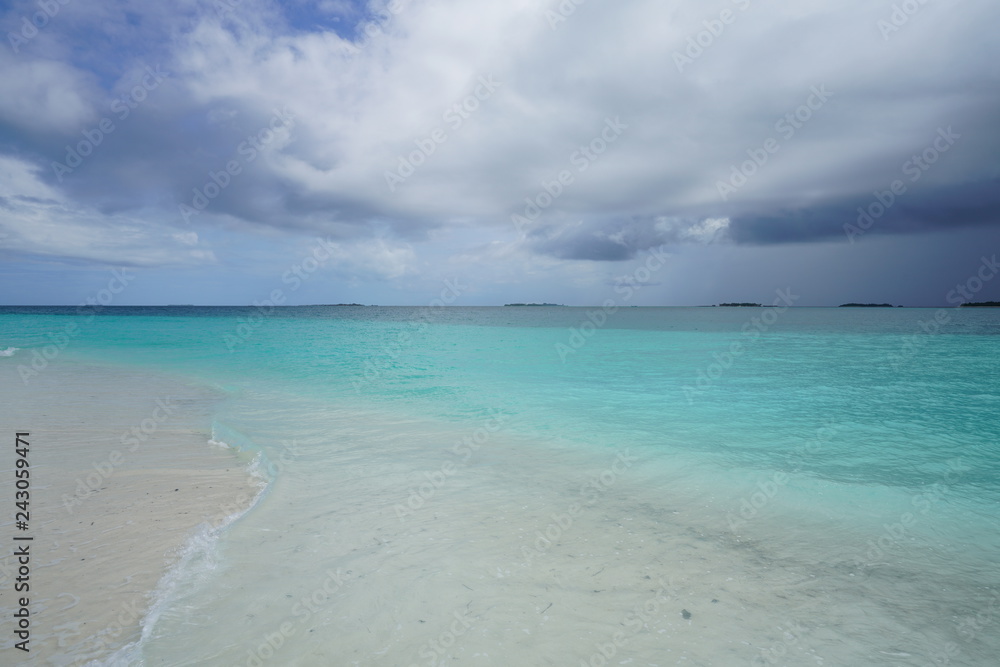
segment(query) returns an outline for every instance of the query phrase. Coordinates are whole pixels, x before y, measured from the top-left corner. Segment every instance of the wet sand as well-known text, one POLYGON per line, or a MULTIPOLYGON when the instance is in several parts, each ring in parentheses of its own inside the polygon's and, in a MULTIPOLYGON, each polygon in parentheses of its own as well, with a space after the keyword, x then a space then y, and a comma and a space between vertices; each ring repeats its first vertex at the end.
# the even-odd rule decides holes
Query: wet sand
POLYGON ((211 406, 221 398, 209 390, 169 378, 76 364, 53 364, 25 384, 16 372, 16 356, 0 366, 0 401, 5 406, 0 421, 0 435, 10 444, 0 465, 5 483, 0 484, 2 507, 14 509, 13 445, 16 431, 28 431, 31 488, 29 529, 30 543, 30 653, 17 649, 12 620, 19 594, 13 591, 16 564, 8 547, 17 530, 12 512, 3 511, 4 558, 0 559, 0 661, 5 664, 80 665, 107 658, 123 646, 140 639, 142 619, 149 613, 156 588, 170 584, 165 575, 187 554, 196 535, 204 542, 253 502, 261 482, 249 474, 247 455, 211 444, 211 406))

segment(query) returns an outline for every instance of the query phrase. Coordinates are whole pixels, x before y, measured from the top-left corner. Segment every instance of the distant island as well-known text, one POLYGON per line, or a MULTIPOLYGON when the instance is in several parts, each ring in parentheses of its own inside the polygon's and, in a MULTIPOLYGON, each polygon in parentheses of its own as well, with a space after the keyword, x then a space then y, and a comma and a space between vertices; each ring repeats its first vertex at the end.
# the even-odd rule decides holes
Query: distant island
POLYGON ((743 303, 725 303, 719 304, 718 308, 719 307, 764 307, 759 303, 755 303, 745 302, 743 303))
POLYGON ((1000 302, 994 301, 988 301, 986 302, 969 302, 961 304, 961 307, 986 307, 995 308, 1000 307, 1000 302))
POLYGON ((886 304, 865 303, 867 304, 859 303, 849 303, 845 304, 842 304, 838 307, 845 308, 892 308, 895 307, 891 304, 885 303, 886 304))
POLYGON ((512 303, 508 304, 505 304, 505 307, 566 307, 562 304, 544 303, 512 303))

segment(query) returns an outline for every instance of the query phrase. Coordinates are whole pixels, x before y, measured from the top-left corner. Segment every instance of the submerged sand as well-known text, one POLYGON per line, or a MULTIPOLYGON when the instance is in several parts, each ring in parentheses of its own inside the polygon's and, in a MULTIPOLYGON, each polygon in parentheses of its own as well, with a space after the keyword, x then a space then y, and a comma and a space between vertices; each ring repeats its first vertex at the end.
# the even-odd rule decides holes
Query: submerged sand
MULTIPOLYGON (((624 441, 598 451, 543 434, 527 435, 508 422, 469 452, 451 446, 474 434, 479 423, 447 425, 391 413, 269 395, 244 395, 225 411, 229 424, 270 444, 270 460, 280 469, 265 501, 228 531, 208 576, 191 576, 188 567, 139 654, 148 665, 484 665, 986 665, 997 655, 995 568, 975 555, 942 549, 939 533, 914 531, 879 559, 858 566, 857 557, 882 528, 881 514, 857 524, 829 511, 846 505, 830 495, 858 490, 798 477, 787 486, 806 485, 814 504, 771 503, 735 531, 728 516, 759 483, 759 473, 689 474, 679 454, 667 462, 624 441)), ((204 520, 216 524, 231 512, 230 499, 256 489, 234 451, 206 446, 206 425, 216 398, 202 389, 128 374, 106 375, 81 369, 75 374, 52 376, 53 385, 21 405, 33 431, 42 515, 32 519, 40 556, 35 570, 40 592, 33 629, 37 664, 68 664, 110 654, 140 637, 138 618, 149 610, 149 590, 172 583, 167 568, 190 553, 177 550, 204 520), (184 410, 165 423, 70 514, 60 499, 121 446, 121 435, 154 412, 162 395, 180 396, 184 410)), ((900 502, 878 508, 894 517, 911 504, 907 491, 873 497, 900 502)), ((3 586, 2 637, 11 637, 9 587, 3 586)), ((13 653, 9 643, 0 655, 4 665, 13 653)))
MULTIPOLYGON (((853 558, 881 525, 851 525, 825 507, 837 485, 817 482, 816 505, 772 504, 736 532, 729 528, 725 509, 738 509, 743 488, 724 477, 688 472, 680 455, 668 461, 625 443, 602 450, 550 437, 524 435, 513 421, 489 435, 467 459, 451 447, 478 424, 444 424, 371 409, 268 396, 241 396, 242 410, 226 412, 233 424, 271 444, 288 437, 295 445, 267 452, 282 467, 265 500, 227 534, 218 566, 205 584, 190 585, 163 614, 141 654, 148 664, 315 665, 401 666, 490 665, 741 665, 929 665, 950 650, 949 665, 990 665, 998 645, 989 614, 994 568, 971 557, 933 552, 923 540, 900 543, 888 562, 858 568, 853 558), (970 635, 958 624, 978 616, 984 629, 970 635)), ((751 470, 747 488, 753 489, 758 475, 751 470)))
POLYGON ((25 384, 16 372, 16 356, 0 366, 0 436, 5 442, 0 489, 3 511, 3 557, 0 561, 0 662, 5 664, 76 665, 104 659, 141 636, 141 625, 151 608, 156 588, 167 583, 166 575, 190 549, 197 535, 202 545, 254 501, 261 483, 248 472, 247 455, 211 443, 211 408, 221 397, 208 389, 179 381, 120 369, 72 364, 53 364, 25 384), (30 653, 16 649, 12 617, 20 594, 12 590, 17 569, 9 548, 14 534, 33 536, 30 546, 30 653), (17 431, 30 433, 31 495, 29 531, 19 531, 14 524, 13 445, 17 431))

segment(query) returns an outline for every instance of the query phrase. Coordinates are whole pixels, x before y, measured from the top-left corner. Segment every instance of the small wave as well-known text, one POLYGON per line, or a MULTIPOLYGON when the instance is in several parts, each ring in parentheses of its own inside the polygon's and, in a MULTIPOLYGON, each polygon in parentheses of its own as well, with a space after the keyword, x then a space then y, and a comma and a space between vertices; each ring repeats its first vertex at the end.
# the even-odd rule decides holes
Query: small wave
MULTIPOLYGON (((162 613, 190 586, 215 570, 218 564, 218 544, 223 534, 231 525, 251 511, 259 504, 269 488, 267 481, 259 472, 261 456, 259 452, 246 469, 259 480, 256 494, 247 506, 230 514, 214 525, 208 522, 201 523, 182 548, 179 560, 164 574, 151 595, 152 603, 140 624, 141 632, 139 639, 121 648, 104 661, 92 661, 84 667, 123 667, 143 664, 142 651, 152 635, 154 628, 162 613)), ((215 446, 230 447, 230 445, 213 437, 209 442, 215 446)))
POLYGON ((248 472, 263 484, 268 485, 274 478, 277 471, 276 467, 268 458, 265 452, 255 443, 251 437, 215 419, 212 425, 212 435, 208 441, 211 445, 234 450, 243 453, 253 453, 254 457, 248 467, 248 472))
POLYGON ((210 445, 252 454, 252 459, 246 463, 246 470, 256 481, 257 492, 246 508, 236 511, 214 525, 207 522, 200 524, 181 550, 179 559, 163 576, 152 593, 152 604, 140 623, 141 633, 137 640, 121 648, 105 660, 89 663, 84 667, 124 667, 144 664, 143 652, 161 615, 193 585, 216 569, 219 557, 218 546, 223 534, 230 526, 255 508, 269 492, 273 479, 272 468, 265 454, 250 437, 214 419, 210 438, 206 441, 210 445))
POLYGON ((237 430, 217 420, 213 420, 211 428, 211 436, 208 442, 213 445, 229 448, 242 452, 255 452, 260 450, 252 438, 237 430))
POLYGON ((4 350, 0 350, 0 357, 9 357, 14 356, 15 352, 20 348, 13 347, 9 347, 4 350))

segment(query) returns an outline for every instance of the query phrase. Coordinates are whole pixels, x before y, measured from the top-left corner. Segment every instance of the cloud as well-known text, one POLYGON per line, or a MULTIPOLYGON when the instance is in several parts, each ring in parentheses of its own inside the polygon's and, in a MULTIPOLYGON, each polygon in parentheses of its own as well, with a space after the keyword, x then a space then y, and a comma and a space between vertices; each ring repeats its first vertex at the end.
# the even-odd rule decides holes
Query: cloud
POLYGON ((68 263, 84 262, 115 266, 170 266, 212 264, 216 259, 212 250, 200 242, 196 231, 177 232, 168 227, 136 216, 108 215, 67 202, 58 191, 39 179, 37 168, 29 163, 0 156, 0 231, 4 236, 0 257, 7 260, 18 259, 56 260, 68 263))
POLYGON ((392 243, 383 238, 360 241, 348 244, 333 244, 331 254, 335 274, 352 281, 391 280, 416 274, 416 257, 412 248, 405 244, 392 243))
MULTIPOLYGON (((20 253, 103 262, 124 251, 147 265, 214 261, 205 239, 244 234, 324 235, 350 249, 336 261, 357 280, 401 280, 424 270, 429 258, 461 257, 470 250, 453 239, 491 250, 490 260, 523 267, 524 254, 567 262, 623 262, 659 245, 762 245, 847 240, 843 228, 896 179, 906 180, 906 191, 868 234, 909 235, 959 227, 994 228, 998 225, 1000 75, 995 66, 1000 46, 981 26, 997 23, 1000 7, 992 3, 926 4, 891 31, 892 3, 816 0, 787 4, 721 0, 704 3, 644 0, 572 5, 530 0, 485 4, 444 0, 359 4, 336 1, 282 4, 247 0, 222 13, 192 2, 170 11, 143 3, 101 6, 92 16, 69 6, 15 56, 4 54, 0 94, 0 154, 10 172, 0 222, 20 253), (104 117, 116 127, 79 167, 60 181, 52 167, 104 117), (241 168, 197 216, 186 220, 179 210, 235 159, 241 168), (950 127, 962 138, 911 181, 904 164, 933 146, 939 130, 950 127), (292 112, 295 124, 248 159, 240 147, 266 129, 276 109, 292 112), (155 65, 170 73, 122 118, 111 109, 155 65), (545 193, 550 197, 521 240, 511 218, 545 193), (101 58, 89 46, 97 20, 121 51, 101 58), (627 127, 611 141, 605 130, 614 118, 627 127), (407 175, 391 190, 386 174, 407 175), (127 25, 135 24, 142 38, 128 37, 127 25), (519 249, 504 256, 493 243, 519 249)), ((3 25, 16 25, 27 4, 8 12, 3 25)))
POLYGON ((5 73, 0 79, 0 122, 9 129, 21 133, 38 134, 49 132, 68 134, 94 118, 93 97, 95 93, 91 76, 65 63, 37 60, 21 64, 7 52, 0 54, 0 67, 5 73))

